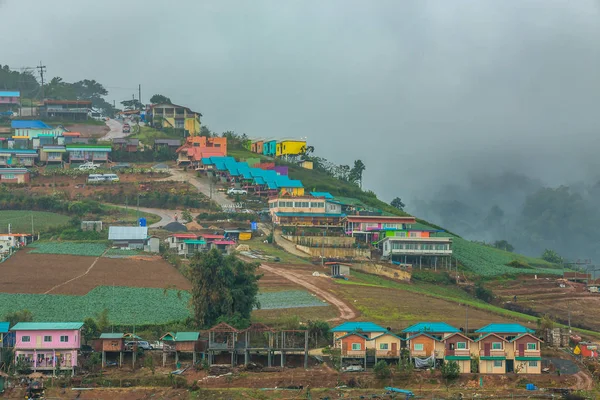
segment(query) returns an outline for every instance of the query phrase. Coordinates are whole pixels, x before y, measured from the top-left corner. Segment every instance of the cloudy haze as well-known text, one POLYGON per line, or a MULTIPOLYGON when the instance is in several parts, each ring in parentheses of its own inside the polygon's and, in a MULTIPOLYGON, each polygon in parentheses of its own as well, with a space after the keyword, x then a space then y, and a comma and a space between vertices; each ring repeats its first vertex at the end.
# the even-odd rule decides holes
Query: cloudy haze
POLYGON ((517 170, 552 184, 598 176, 600 80, 600 9, 598 1, 577 0, 399 1, 156 1, 0 0, 0 9, 5 37, 0 63, 16 67, 37 65, 41 59, 47 67, 47 77, 60 76, 69 81, 96 79, 109 89, 108 101, 129 99, 141 83, 143 102, 157 92, 203 113, 203 122, 215 131, 232 130, 252 136, 295 137, 306 136, 318 154, 338 163, 350 163, 360 157, 366 165, 365 185, 388 201, 398 194, 406 200, 434 193, 441 182, 463 181, 472 174, 517 170))

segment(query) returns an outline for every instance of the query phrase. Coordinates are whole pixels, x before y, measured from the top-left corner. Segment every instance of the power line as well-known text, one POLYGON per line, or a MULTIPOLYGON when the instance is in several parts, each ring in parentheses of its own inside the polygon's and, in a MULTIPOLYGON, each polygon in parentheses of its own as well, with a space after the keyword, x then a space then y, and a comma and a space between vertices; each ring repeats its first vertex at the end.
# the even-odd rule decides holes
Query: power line
POLYGON ((44 98, 44 73, 46 70, 46 66, 41 64, 43 63, 40 60, 40 65, 35 68, 39 69, 39 70, 41 78, 41 92, 42 94, 41 99, 43 102, 44 98))

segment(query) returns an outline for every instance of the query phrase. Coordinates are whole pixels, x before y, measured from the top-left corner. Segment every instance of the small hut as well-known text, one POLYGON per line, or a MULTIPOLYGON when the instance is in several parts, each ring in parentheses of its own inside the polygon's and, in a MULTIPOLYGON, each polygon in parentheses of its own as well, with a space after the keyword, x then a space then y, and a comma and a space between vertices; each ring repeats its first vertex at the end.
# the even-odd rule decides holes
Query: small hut
POLYGON ((203 341, 201 340, 199 332, 180 332, 174 333, 170 332, 162 336, 160 341, 163 341, 163 366, 165 366, 169 354, 174 354, 176 365, 179 361, 179 353, 191 353, 194 365, 196 364, 197 354, 204 351, 206 346, 203 346, 203 341))
POLYGON ((123 360, 123 353, 125 350, 125 339, 126 335, 123 333, 102 333, 99 339, 101 343, 102 359, 102 368, 106 368, 107 353, 119 353, 118 364, 121 368, 123 360))

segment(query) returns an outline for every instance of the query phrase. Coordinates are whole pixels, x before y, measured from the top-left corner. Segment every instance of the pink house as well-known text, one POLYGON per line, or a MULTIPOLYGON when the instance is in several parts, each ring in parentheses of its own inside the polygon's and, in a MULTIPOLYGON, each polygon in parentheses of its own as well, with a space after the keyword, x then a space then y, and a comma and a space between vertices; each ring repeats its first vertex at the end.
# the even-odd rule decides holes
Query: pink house
POLYGON ((50 370, 54 372, 58 367, 61 370, 71 370, 73 374, 77 363, 77 357, 81 342, 81 330, 83 323, 79 322, 53 323, 55 322, 19 322, 10 330, 15 332, 15 361, 20 358, 25 360, 31 364, 31 368, 35 371, 50 370))

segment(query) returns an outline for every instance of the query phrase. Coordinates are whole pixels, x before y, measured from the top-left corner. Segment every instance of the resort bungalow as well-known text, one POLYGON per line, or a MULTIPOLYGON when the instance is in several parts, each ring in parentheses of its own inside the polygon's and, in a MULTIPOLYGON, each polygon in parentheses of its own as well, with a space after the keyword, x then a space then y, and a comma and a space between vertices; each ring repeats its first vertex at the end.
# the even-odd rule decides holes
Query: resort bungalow
POLYGON ((514 359, 507 359, 507 349, 509 342, 504 338, 494 333, 490 333, 476 339, 475 342, 478 346, 479 352, 479 372, 489 374, 504 374, 507 372, 514 372, 514 359))
POLYGON ((203 252, 207 250, 207 244, 205 240, 199 239, 184 239, 182 243, 179 243, 178 248, 178 254, 182 256, 189 257, 193 256, 197 252, 203 252))
POLYGON ((40 152, 40 161, 47 163, 45 164, 52 163, 63 163, 63 156, 66 152, 65 146, 51 145, 44 145, 40 152))
POLYGON ((419 322, 408 327, 401 331, 408 336, 406 337, 419 333, 425 333, 443 338, 451 334, 458 333, 460 332, 460 330, 444 322, 419 322))
POLYGON ((380 243, 383 258, 394 262, 422 267, 423 264, 433 267, 448 265, 451 259, 452 253, 452 238, 448 237, 423 237, 413 236, 409 237, 395 236, 390 236, 384 238, 380 243))
POLYGON ((20 359, 29 363, 34 371, 43 370, 70 370, 73 375, 78 363, 78 352, 80 348, 82 322, 68 322, 64 323, 44 322, 19 322, 10 330, 15 332, 15 345, 14 349, 15 363, 20 359))
POLYGON ((109 161, 109 155, 112 150, 110 146, 100 145, 90 145, 76 144, 66 145, 66 149, 69 156, 69 162, 107 162, 109 161))
POLYGON ((277 140, 273 139, 269 139, 271 140, 265 140, 263 143, 263 150, 262 154, 269 157, 275 157, 277 152, 277 140))
POLYGON ((168 354, 174 354, 175 358, 175 364, 179 363, 179 355, 182 353, 192 353, 192 365, 196 365, 197 354, 206 350, 206 341, 202 342, 200 336, 199 332, 181 332, 173 333, 169 332, 161 337, 160 339, 163 343, 163 367, 165 366, 168 354))
POLYGON ((529 333, 524 333, 510 340, 507 357, 514 357, 514 372, 521 374, 541 374, 541 339, 529 333))
POLYGON ((5 184, 15 183, 19 184, 24 183, 30 183, 30 175, 29 171, 25 168, 0 168, 0 183, 7 183, 5 184))
POLYGON ((18 166, 31 167, 35 165, 35 160, 38 156, 37 150, 19 149, 0 149, 0 166, 18 166))
POLYGON ((118 366, 121 367, 123 362, 123 353, 125 350, 125 334, 121 333, 101 333, 99 340, 101 344, 102 358, 102 368, 106 367, 108 353, 119 353, 118 366))
POLYGON ((534 333, 534 330, 527 328, 522 325, 514 323, 491 323, 475 331, 475 333, 481 336, 491 333, 494 333, 499 336, 503 337, 508 340, 511 340, 515 337, 527 333, 534 333))
POLYGON ((272 220, 275 224, 282 225, 291 226, 295 225, 310 226, 337 227, 341 226, 341 220, 344 216, 341 212, 341 205, 333 200, 327 200, 323 198, 316 198, 308 196, 302 196, 300 197, 282 197, 270 199, 268 203, 272 220))
POLYGON ((182 164, 200 168, 203 158, 218 157, 225 157, 227 154, 227 138, 217 137, 208 138, 203 136, 192 136, 187 138, 185 143, 175 151, 178 153, 177 164, 180 165, 182 164))
POLYGON ((112 241, 114 246, 125 248, 142 250, 148 252, 159 253, 159 238, 152 236, 148 236, 148 227, 115 226, 111 226, 109 229, 109 235, 108 239, 112 241))
POLYGON ((444 345, 439 336, 434 336, 427 333, 421 332, 408 337, 407 341, 411 359, 424 359, 431 358, 432 360, 439 360, 443 359, 444 351, 444 345))
POLYGON ((385 328, 371 322, 345 322, 335 327, 330 330, 333 334, 333 346, 341 349, 341 343, 337 340, 350 333, 359 333, 369 339, 374 338, 389 331, 385 328))
MULTIPOLYGON (((83 142, 79 142, 80 143, 87 144, 88 142, 87 138, 81 139, 81 133, 77 132, 68 132, 66 131, 62 133, 63 140, 62 138, 63 143, 62 144, 67 144, 78 143, 78 139, 79 140, 86 140, 83 142)), ((59 144, 61 144, 60 142, 60 136, 59 139, 59 144)))
POLYGON ((457 332, 445 337, 443 340, 444 346, 444 361, 455 361, 459 366, 461 373, 471 373, 471 360, 473 356, 478 356, 478 346, 474 344, 473 340, 461 333, 457 332))
POLYGON ((284 156, 282 157, 289 156, 296 156, 301 154, 305 151, 306 147, 306 140, 285 139, 276 143, 276 156, 279 157, 284 156))
POLYGON ((193 233, 176 233, 168 236, 166 240, 169 245, 169 248, 174 249, 172 248, 178 249, 180 244, 184 242, 186 240, 194 240, 198 239, 198 235, 193 233))
POLYGON ((400 350, 402 346, 402 342, 404 339, 388 331, 368 340, 367 348, 373 348, 375 356, 375 363, 379 359, 399 359, 400 355, 400 350))
POLYGON ((258 139, 260 140, 255 140, 251 142, 251 148, 250 150, 254 153, 262 154, 263 152, 264 144, 264 140, 262 139, 258 139))

